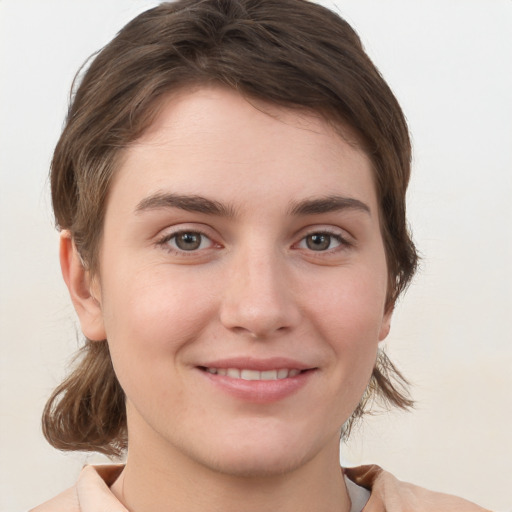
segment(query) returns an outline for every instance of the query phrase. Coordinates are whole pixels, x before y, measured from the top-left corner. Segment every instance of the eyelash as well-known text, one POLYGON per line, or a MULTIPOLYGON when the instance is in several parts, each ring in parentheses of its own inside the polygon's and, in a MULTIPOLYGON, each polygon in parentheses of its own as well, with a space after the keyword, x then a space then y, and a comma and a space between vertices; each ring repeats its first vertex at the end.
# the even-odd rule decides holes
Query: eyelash
MULTIPOLYGON (((208 235, 201 231, 190 229, 184 229, 176 232, 169 233, 165 235, 157 241, 157 245, 163 248, 170 253, 181 256, 197 256, 198 252, 215 247, 213 246, 222 247, 215 243, 208 235), (200 246, 196 249, 186 250, 171 246, 169 242, 174 239, 174 240, 181 235, 188 235, 201 236, 200 246), (206 241, 210 241, 210 246, 205 248, 200 247, 206 241)), ((312 231, 304 235, 292 248, 298 248, 302 243, 307 244, 308 237, 319 236, 324 236, 329 237, 329 246, 324 250, 316 250, 306 247, 302 248, 313 254, 329 254, 336 253, 345 249, 352 247, 353 243, 348 240, 339 233, 330 231, 325 230, 312 231), (334 247, 330 247, 333 239, 339 244, 334 247)))
POLYGON ((315 251, 314 249, 308 248, 312 253, 325 254, 329 254, 337 252, 351 247, 353 244, 350 242, 338 232, 333 232, 325 229, 318 231, 311 231, 301 238, 297 245, 304 243, 307 243, 307 238, 314 236, 324 236, 329 237, 329 246, 332 244, 332 240, 334 240, 339 244, 334 247, 330 247, 324 250, 315 251))
MULTIPOLYGON (((197 235, 201 237, 200 245, 202 245, 205 240, 209 240, 212 246, 216 245, 209 236, 199 230, 186 229, 166 234, 157 241, 157 245, 162 247, 170 253, 175 254, 182 256, 191 256, 196 255, 201 248, 190 250, 181 249, 178 247, 174 247, 169 244, 170 241, 176 238, 181 235, 197 235)), ((202 248, 203 250, 207 248, 202 248)))

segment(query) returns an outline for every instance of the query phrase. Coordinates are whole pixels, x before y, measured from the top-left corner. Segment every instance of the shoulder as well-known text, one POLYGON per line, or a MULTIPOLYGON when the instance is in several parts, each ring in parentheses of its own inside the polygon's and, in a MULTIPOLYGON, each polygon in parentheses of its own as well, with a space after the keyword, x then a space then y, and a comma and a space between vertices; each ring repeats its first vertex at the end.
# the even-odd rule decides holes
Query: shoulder
POLYGON ((80 512, 80 509, 77 497, 76 487, 72 487, 46 502, 30 510, 29 512, 80 512))
POLYGON ((345 475, 357 484, 370 490, 372 495, 363 512, 400 512, 411 510, 418 512, 491 512, 466 500, 452 495, 434 492, 415 485, 400 481, 390 473, 375 465, 344 469, 345 475))

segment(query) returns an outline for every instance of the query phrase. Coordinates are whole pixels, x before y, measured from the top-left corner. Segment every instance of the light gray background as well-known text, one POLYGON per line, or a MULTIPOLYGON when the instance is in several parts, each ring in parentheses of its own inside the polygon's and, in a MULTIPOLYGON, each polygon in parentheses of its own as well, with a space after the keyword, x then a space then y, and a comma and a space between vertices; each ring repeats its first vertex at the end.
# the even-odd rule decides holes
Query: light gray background
MULTIPOLYGON (((400 100, 410 123, 415 148, 414 177, 411 185, 409 214, 415 240, 424 257, 422 271, 396 312, 387 350, 413 382, 417 408, 413 414, 398 413, 369 419, 343 451, 343 463, 376 462, 405 479, 431 488, 462 495, 495 510, 512 510, 512 438, 512 205, 512 0, 339 0, 335 7, 359 32, 366 47, 400 100)), ((155 2, 140 0, 44 0, 0 0, 0 338, 1 342, 0 391, 0 511, 14 511, 33 506, 72 484, 87 457, 82 454, 62 455, 45 444, 39 426, 41 411, 48 395, 64 375, 64 369, 79 341, 74 314, 61 279, 57 255, 58 237, 52 226, 47 183, 48 164, 65 115, 68 91, 75 72, 87 56, 107 42, 124 23, 155 2)))

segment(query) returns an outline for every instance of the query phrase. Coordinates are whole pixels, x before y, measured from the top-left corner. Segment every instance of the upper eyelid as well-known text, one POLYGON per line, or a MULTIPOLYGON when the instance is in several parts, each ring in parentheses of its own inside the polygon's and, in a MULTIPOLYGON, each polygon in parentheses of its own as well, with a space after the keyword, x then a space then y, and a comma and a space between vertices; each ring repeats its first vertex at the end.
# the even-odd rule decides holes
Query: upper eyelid
POLYGON ((355 238, 349 230, 340 227, 324 225, 315 225, 311 226, 308 226, 299 230, 296 233, 295 237, 299 237, 300 240, 307 236, 314 234, 326 234, 339 237, 343 239, 353 239, 355 238))
POLYGON ((157 238, 171 237, 181 233, 191 232, 192 233, 198 233, 205 236, 209 238, 215 238, 215 234, 214 230, 206 225, 202 224, 188 223, 182 223, 172 226, 168 226, 160 230, 156 235, 157 238))

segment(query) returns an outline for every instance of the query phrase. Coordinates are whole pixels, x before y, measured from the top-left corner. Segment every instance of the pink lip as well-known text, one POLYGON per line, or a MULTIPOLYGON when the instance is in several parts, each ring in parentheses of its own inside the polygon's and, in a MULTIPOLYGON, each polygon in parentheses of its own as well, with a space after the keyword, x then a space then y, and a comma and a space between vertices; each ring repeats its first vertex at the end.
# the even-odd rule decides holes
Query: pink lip
POLYGON ((252 359, 254 358, 231 358, 220 360, 212 361, 198 367, 202 376, 211 384, 223 392, 239 400, 259 404, 266 404, 281 400, 297 392, 308 383, 316 372, 315 368, 288 358, 252 359), (212 374, 206 371, 206 367, 213 368, 231 368, 246 369, 262 371, 276 369, 298 369, 303 371, 296 376, 274 380, 244 380, 216 374, 212 374))

